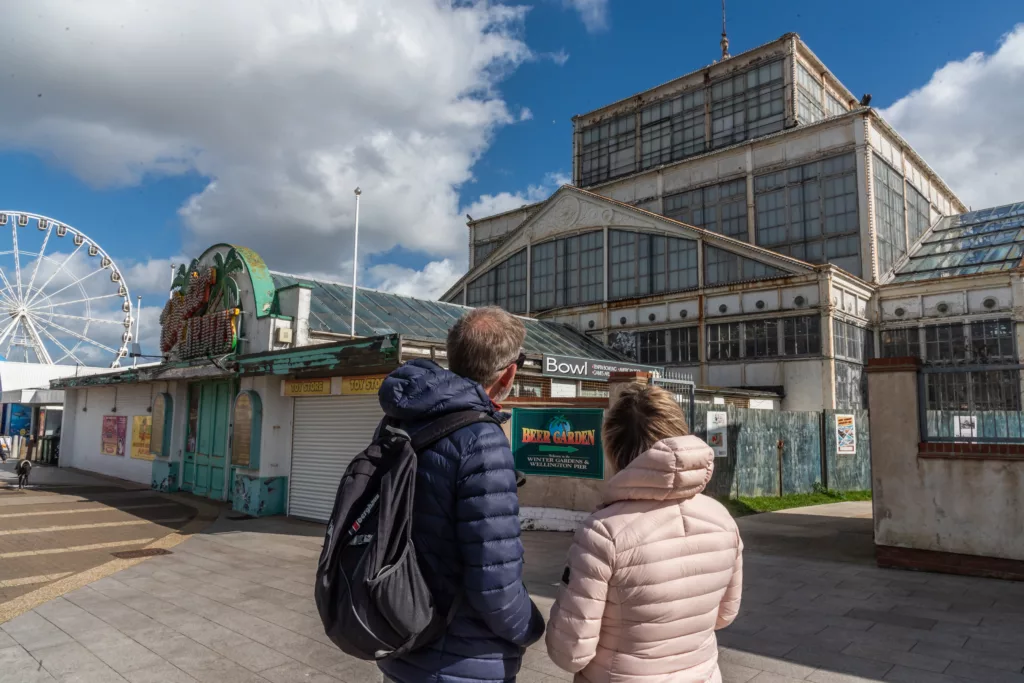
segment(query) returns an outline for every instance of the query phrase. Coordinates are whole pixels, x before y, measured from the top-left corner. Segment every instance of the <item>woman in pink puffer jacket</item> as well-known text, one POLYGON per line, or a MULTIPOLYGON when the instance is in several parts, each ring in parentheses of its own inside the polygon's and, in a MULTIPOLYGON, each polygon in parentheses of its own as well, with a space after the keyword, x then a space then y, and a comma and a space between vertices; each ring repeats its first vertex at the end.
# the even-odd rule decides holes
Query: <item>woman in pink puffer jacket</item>
POLYGON ((742 545, 736 524, 722 504, 701 494, 713 472, 713 451, 697 437, 689 436, 682 412, 670 394, 662 389, 637 385, 627 389, 606 415, 603 432, 606 454, 617 472, 606 484, 603 504, 576 533, 561 587, 551 613, 546 639, 549 655, 560 668, 576 674, 576 680, 591 683, 638 681, 685 683, 721 683, 715 631, 731 624, 739 610, 742 585, 742 545))

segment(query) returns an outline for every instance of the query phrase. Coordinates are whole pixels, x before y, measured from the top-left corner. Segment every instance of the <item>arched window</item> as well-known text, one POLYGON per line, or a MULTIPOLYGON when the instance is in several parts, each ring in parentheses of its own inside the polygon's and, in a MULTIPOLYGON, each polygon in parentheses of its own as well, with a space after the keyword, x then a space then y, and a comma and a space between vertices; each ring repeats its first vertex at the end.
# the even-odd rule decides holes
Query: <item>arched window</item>
POLYGON ((159 393, 154 396, 152 407, 152 420, 150 450, 153 455, 161 457, 168 457, 170 453, 171 428, 173 413, 173 399, 169 393, 159 393))
POLYGON ((259 469, 262 415, 262 404, 259 395, 252 391, 242 391, 236 397, 233 410, 231 447, 231 466, 253 469, 259 469))

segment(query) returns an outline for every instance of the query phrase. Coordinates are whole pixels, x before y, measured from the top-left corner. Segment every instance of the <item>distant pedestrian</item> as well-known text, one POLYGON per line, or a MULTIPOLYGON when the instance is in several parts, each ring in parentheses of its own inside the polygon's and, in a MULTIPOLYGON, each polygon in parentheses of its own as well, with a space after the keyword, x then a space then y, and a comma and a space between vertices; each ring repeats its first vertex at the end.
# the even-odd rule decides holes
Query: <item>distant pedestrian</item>
POLYGON ((32 468, 32 463, 28 460, 20 460, 17 464, 15 468, 18 478, 19 489, 24 489, 24 487, 28 485, 29 474, 32 468))
POLYGON ((378 662, 384 676, 400 683, 463 683, 513 681, 518 674, 525 649, 543 636, 544 621, 522 582, 523 555, 518 514, 517 476, 509 443, 499 423, 508 419, 498 405, 510 394, 516 375, 524 360, 525 327, 519 319, 496 307, 473 309, 454 324, 447 335, 447 370, 426 359, 407 362, 385 379, 378 394, 383 412, 413 436, 443 416, 462 411, 480 411, 496 419, 462 428, 418 453, 412 536, 424 576, 440 608, 446 612, 454 605, 455 613, 444 635, 433 643, 398 658, 378 662))
POLYGON ((721 683, 715 630, 729 626, 739 612, 742 584, 742 545, 736 524, 722 504, 701 494, 713 472, 713 452, 703 441, 689 434, 681 409, 670 394, 661 388, 636 385, 627 389, 607 413, 603 430, 606 453, 616 473, 605 485, 603 507, 589 517, 576 534, 548 626, 547 641, 549 656, 560 668, 576 674, 576 680, 597 683, 632 681, 686 683, 721 683))

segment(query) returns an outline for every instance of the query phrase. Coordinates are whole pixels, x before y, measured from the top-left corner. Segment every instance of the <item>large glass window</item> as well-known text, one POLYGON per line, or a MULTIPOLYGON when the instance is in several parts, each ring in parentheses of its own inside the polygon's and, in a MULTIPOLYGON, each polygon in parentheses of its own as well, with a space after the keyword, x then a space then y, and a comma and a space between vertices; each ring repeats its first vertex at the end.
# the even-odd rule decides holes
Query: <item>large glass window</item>
POLYGON ((610 230, 609 237, 610 298, 617 299, 648 295, 697 287, 698 283, 697 262, 697 241, 678 238, 619 230, 610 230))
POLYGON ((837 361, 835 365, 836 393, 837 409, 844 410, 863 409, 867 408, 867 384, 863 366, 849 362, 837 361))
POLYGON ((820 316, 801 316, 784 319, 784 325, 785 355, 808 355, 821 354, 820 316))
POLYGON ((965 361, 967 348, 966 338, 963 324, 958 323, 933 325, 924 327, 925 335, 925 351, 928 362, 935 364, 947 364, 965 361))
POLYGON ((496 249, 500 241, 500 240, 490 242, 481 244, 476 244, 474 247, 474 265, 479 265, 496 249))
POLYGON ((910 244, 915 243, 929 228, 931 224, 931 211, 928 199, 907 182, 906 189, 908 230, 910 244))
POLYGON ((744 241, 748 239, 747 221, 746 184, 745 178, 664 197, 664 212, 667 217, 695 226, 744 241))
POLYGON ((496 305, 512 313, 526 313, 526 250, 524 249, 505 260, 487 272, 470 282, 467 288, 467 305, 475 307, 479 306, 496 305))
POLYGON ((740 336, 740 323, 724 323, 707 325, 708 351, 708 361, 736 360, 740 358, 741 341, 740 336))
POLYGON ((668 350, 666 343, 667 330, 656 330, 652 331, 639 332, 637 335, 637 353, 639 362, 649 364, 662 364, 666 362, 668 350))
POLYGON ((860 363, 866 363, 873 355, 873 338, 869 330, 838 319, 833 319, 833 341, 834 353, 836 357, 860 363))
POLYGON ((874 198, 876 223, 877 247, 880 274, 886 274, 907 251, 904 207, 904 182, 902 174, 891 167, 876 154, 874 158, 874 179, 875 193, 874 198))
POLYGON ((699 329, 696 325, 691 327, 678 328, 671 330, 671 339, 672 361, 679 363, 695 363, 699 361, 699 329))
POLYGON ((845 104, 842 102, 831 93, 826 93, 826 108, 827 112, 830 117, 845 114, 848 110, 845 104))
POLYGON ((705 286, 712 286, 747 280, 766 279, 787 275, 782 270, 719 248, 708 246, 705 251, 705 286))
POLYGON ((921 353, 918 328, 884 329, 880 332, 881 344, 881 354, 883 358, 921 357, 921 353))
POLYGON ((803 65, 798 63, 797 68, 797 116, 800 123, 812 123, 827 118, 822 103, 824 96, 824 89, 819 78, 810 73, 803 65))
POLYGON ((580 158, 580 167, 581 185, 586 186, 598 183, 634 172, 636 168, 635 148, 636 142, 636 126, 635 115, 631 113, 583 129, 581 133, 580 158))
POLYGON ((705 114, 704 109, 704 90, 702 89, 651 105, 641 111, 641 168, 647 168, 679 160, 704 151, 705 144, 704 135, 705 114))
POLYGON ((1012 320, 976 321, 970 324, 970 351, 972 361, 979 364, 1018 363, 1015 347, 1015 325, 1012 320))
POLYGON ((708 324, 707 329, 707 360, 712 361, 769 359, 784 356, 812 355, 820 353, 820 319, 817 315, 793 318, 756 320, 732 323, 708 324))
POLYGON ((779 349, 778 320, 760 320, 744 323, 745 351, 745 358, 764 358, 778 356, 779 349))
POLYGON ((757 244, 811 263, 831 262, 855 275, 860 275, 858 198, 855 155, 851 153, 756 177, 754 183, 755 187, 756 225, 757 244))
POLYGON ((603 231, 596 231, 543 243, 532 247, 531 288, 531 311, 541 311, 553 308, 599 302, 603 297, 603 231))
POLYGON ((782 130, 784 125, 784 91, 783 62, 780 60, 714 83, 711 87, 711 123, 712 133, 711 148, 720 148, 752 138, 782 130))

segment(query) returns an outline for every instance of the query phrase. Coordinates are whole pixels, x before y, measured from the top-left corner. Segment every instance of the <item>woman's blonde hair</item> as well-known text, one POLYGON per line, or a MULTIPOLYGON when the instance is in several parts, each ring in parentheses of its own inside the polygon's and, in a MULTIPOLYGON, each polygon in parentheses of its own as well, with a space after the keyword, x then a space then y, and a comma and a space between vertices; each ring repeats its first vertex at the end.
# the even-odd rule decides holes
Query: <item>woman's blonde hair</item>
POLYGON ((624 389, 615 404, 606 413, 603 425, 603 438, 605 451, 617 472, 621 471, 637 457, 663 439, 688 435, 689 431, 681 408, 669 392, 657 386, 634 384, 624 389))

